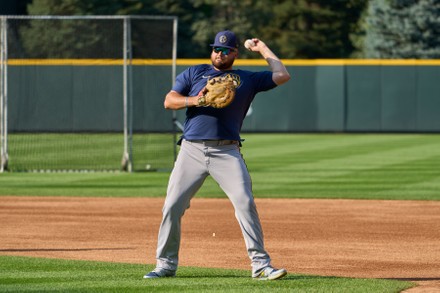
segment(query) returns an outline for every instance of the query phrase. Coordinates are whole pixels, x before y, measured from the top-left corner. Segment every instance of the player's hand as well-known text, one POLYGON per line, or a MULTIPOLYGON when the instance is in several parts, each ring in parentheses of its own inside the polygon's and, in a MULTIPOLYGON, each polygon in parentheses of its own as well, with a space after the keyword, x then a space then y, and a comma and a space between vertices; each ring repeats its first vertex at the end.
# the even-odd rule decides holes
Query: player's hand
POLYGON ((249 45, 251 46, 246 46, 246 48, 250 51, 256 52, 260 52, 265 48, 267 47, 265 43, 259 39, 257 38, 251 38, 253 39, 249 39, 253 42, 249 45))

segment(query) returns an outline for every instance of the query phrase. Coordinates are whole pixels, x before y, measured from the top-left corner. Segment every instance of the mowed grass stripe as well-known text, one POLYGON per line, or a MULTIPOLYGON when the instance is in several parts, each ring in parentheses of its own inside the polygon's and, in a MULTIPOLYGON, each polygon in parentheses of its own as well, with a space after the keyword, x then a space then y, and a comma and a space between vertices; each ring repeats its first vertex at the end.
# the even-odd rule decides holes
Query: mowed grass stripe
MULTIPOLYGON (((354 155, 367 154, 372 152, 392 150, 429 143, 429 137, 421 137, 414 135, 338 135, 323 134, 319 135, 269 135, 265 136, 253 135, 247 143, 252 144, 251 146, 245 145, 243 149, 244 154, 247 161, 254 161, 252 166, 257 169, 260 165, 265 167, 272 165, 277 166, 281 165, 316 162, 331 158, 346 157, 349 155, 354 155)), ((434 138, 431 143, 439 145, 440 138, 434 138)))
POLYGON ((421 160, 425 161, 429 159, 434 159, 440 157, 440 149, 433 144, 422 144, 424 145, 396 146, 392 149, 386 149, 371 145, 369 149, 365 148, 358 153, 353 149, 340 149, 336 151, 326 150, 321 159, 317 160, 318 155, 311 153, 303 154, 304 158, 311 158, 306 162, 297 163, 295 162, 286 162, 271 169, 275 172, 279 172, 295 170, 300 171, 307 171, 312 170, 321 172, 320 175, 328 176, 341 175, 349 173, 353 171, 386 168, 384 167, 396 165, 404 166, 406 165, 411 166, 421 160))
POLYGON ((151 265, 74 261, 37 258, 0 256, 0 292, 53 292, 57 291, 68 292, 306 292, 399 292, 414 285, 410 283, 393 280, 377 280, 313 276, 294 274, 289 274, 280 281, 265 282, 252 280, 249 270, 235 270, 200 268, 180 267, 175 278, 169 278, 157 280, 146 280, 142 279, 143 274, 153 268, 151 265))
MULTIPOLYGON (((342 137, 338 135, 323 135, 324 139, 318 140, 320 145, 311 151, 303 147, 297 148, 295 144, 290 144, 291 153, 289 157, 286 151, 281 154, 274 154, 272 162, 269 155, 265 155, 266 160, 260 160, 255 164, 251 161, 248 165, 251 170, 255 190, 261 194, 286 197, 293 194, 300 197, 334 197, 377 198, 380 194, 385 195, 387 190, 404 189, 405 184, 422 188, 421 182, 430 181, 429 188, 417 192, 417 196, 423 196, 419 199, 429 199, 439 197, 435 189, 440 187, 440 172, 438 167, 440 162, 440 140, 438 136, 426 135, 373 135, 351 136, 344 135, 341 144, 337 141, 342 137)), ((402 195, 402 199, 415 198, 408 194, 412 190, 406 189, 407 193, 402 195)), ((306 136, 302 139, 310 139, 315 145, 317 136, 306 136)), ((273 152, 278 151, 275 146, 273 152)))
MULTIPOLYGON (((242 150, 253 180, 253 187, 256 197, 308 198, 421 199, 440 200, 440 161, 440 135, 419 134, 245 134, 246 141, 242 150)), ((52 174, 8 173, 0 174, 0 195, 63 195, 86 196, 165 196, 169 172, 129 173, 98 173, 89 174, 52 174)), ((197 195, 199 197, 226 197, 223 192, 209 176, 207 181, 197 195)))
MULTIPOLYGON (((421 200, 423 199, 430 200, 435 199, 440 200, 439 192, 440 194, 440 176, 436 173, 432 175, 428 175, 424 174, 422 179, 420 173, 414 172, 415 173, 413 177, 407 176, 405 184, 401 184, 401 180, 392 187, 394 188, 383 188, 380 190, 371 193, 370 197, 380 199, 384 197, 391 199, 412 199, 416 198, 421 200)), ((436 162, 438 167, 440 164, 440 160, 436 162)))
POLYGON ((254 174, 254 188, 258 197, 260 193, 266 197, 283 197, 287 198, 291 197, 310 198, 352 198, 375 199, 394 199, 401 200, 405 199, 422 200, 439 200, 440 181, 440 177, 437 171, 427 171, 421 172, 407 168, 393 169, 395 166, 388 168, 355 171, 342 174, 338 172, 332 176, 328 170, 321 173, 323 175, 318 178, 318 173, 313 171, 307 172, 308 176, 302 172, 292 173, 292 179, 289 179, 284 176, 264 174, 258 173, 254 174))

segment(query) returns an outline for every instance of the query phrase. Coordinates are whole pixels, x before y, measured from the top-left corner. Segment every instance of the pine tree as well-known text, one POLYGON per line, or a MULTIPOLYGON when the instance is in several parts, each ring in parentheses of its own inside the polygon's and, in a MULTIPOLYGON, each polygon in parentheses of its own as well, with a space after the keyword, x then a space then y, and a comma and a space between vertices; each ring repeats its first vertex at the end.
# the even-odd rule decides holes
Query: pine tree
POLYGON ((370 3, 366 20, 366 34, 364 46, 364 55, 368 58, 402 58, 431 59, 440 58, 440 2, 437 0, 372 0, 370 3))

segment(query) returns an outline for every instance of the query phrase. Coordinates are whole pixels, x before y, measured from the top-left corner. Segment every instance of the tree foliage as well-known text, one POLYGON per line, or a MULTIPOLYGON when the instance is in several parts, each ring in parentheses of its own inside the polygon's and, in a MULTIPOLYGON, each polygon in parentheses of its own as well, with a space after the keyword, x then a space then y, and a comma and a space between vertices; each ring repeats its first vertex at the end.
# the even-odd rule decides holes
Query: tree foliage
MULTIPOLYGON (((316 0, 243 0, 239 1, 225 0, 162 0, 158 1, 146 0, 34 0, 28 7, 29 14, 64 15, 171 15, 179 16, 178 49, 178 58, 206 58, 210 50, 209 44, 213 41, 216 32, 226 29, 234 30, 242 42, 247 38, 258 37, 265 41, 271 48, 283 58, 348 58, 356 49, 352 41, 352 35, 358 31, 358 21, 367 2, 362 0, 336 0, 332 1, 316 0)), ((256 56, 245 50, 241 50, 241 57, 256 56)))
POLYGON ((289 58, 345 58, 350 56, 354 49, 350 36, 355 32, 358 20, 365 5, 365 1, 352 0, 346 1, 340 0, 330 1, 318 0, 308 1, 302 0, 288 1, 281 0, 273 2, 271 18, 266 25, 259 30, 264 39, 273 40, 282 56, 289 58))
MULTIPOLYGON (((61 20, 53 19, 44 21, 37 19, 32 19, 16 23, 19 34, 18 40, 21 50, 20 54, 28 58, 97 58, 98 56, 102 58, 117 58, 122 56, 122 49, 118 46, 114 46, 115 43, 120 44, 122 37, 122 26, 113 26, 109 25, 109 20, 105 23, 92 20, 61 20)), ((32 4, 28 5, 28 12, 33 15, 83 15, 89 8, 91 3, 103 1, 63 0, 34 0, 32 4)))
POLYGON ((408 58, 429 59, 440 58, 440 2, 437 0, 392 0, 388 1, 380 0, 371 0, 368 9, 368 14, 366 20, 365 57, 370 58, 408 58))
MULTIPOLYGON (((258 37, 262 39, 284 58, 348 58, 355 49, 351 42, 350 36, 356 29, 361 12, 366 7, 365 0, 338 0, 332 1, 316 0, 312 1, 298 0, 253 0, 231 1, 205 0, 187 0, 177 2, 185 9, 178 12, 180 22, 183 26, 179 33, 179 46, 191 44, 192 50, 183 49, 183 57, 201 57, 207 54, 208 44, 212 42, 215 33, 224 29, 232 29, 243 41, 247 38, 258 37)), ((242 49, 242 57, 255 56, 242 49)), ((171 11, 170 7, 162 6, 162 12, 171 11)))

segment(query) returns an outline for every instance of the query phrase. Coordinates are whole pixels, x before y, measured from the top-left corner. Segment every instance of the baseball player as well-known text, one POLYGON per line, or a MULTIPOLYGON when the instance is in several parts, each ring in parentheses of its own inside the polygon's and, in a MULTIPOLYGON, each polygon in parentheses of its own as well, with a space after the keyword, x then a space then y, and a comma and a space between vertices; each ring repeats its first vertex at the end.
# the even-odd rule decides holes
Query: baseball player
POLYGON ((238 55, 238 42, 235 34, 229 30, 218 32, 212 45, 211 60, 212 64, 193 65, 177 76, 175 84, 170 92, 165 96, 164 107, 171 110, 186 109, 186 118, 183 134, 179 142, 181 148, 169 180, 166 199, 163 208, 163 217, 159 232, 156 256, 157 262, 156 268, 143 277, 147 279, 175 276, 178 265, 178 257, 181 235, 181 219, 191 200, 209 174, 216 181, 231 201, 246 244, 247 252, 251 262, 253 278, 263 280, 273 280, 281 278, 287 274, 286 270, 272 267, 270 257, 264 246, 262 229, 254 200, 250 175, 240 152, 241 140, 239 133, 244 119, 252 101, 257 93, 269 90, 287 82, 290 78, 288 71, 279 59, 264 42, 256 38, 247 41, 245 46, 251 51, 259 53, 267 62, 270 70, 257 72, 233 69, 233 64, 238 55), (227 106, 222 108, 207 104, 204 96, 207 80, 226 76, 234 80, 235 88, 235 99, 227 106))

